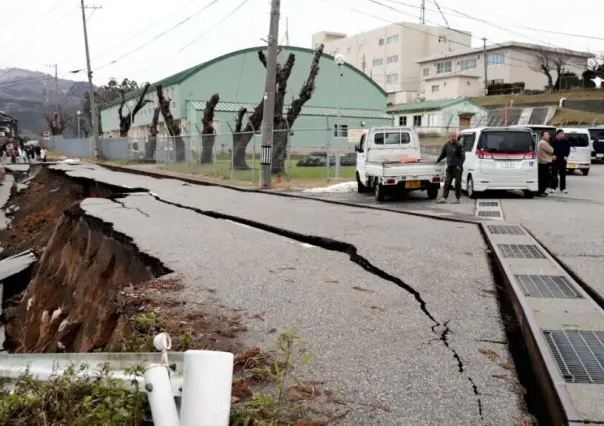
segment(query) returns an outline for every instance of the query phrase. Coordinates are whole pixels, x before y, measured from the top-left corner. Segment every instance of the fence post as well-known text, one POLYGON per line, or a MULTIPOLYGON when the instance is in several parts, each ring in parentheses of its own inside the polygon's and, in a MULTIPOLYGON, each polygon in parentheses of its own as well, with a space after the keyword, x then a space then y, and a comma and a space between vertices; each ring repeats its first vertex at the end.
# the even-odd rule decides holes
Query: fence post
POLYGON ((254 132, 252 140, 253 144, 252 159, 252 183, 255 184, 256 184, 255 164, 255 158, 256 138, 256 133, 254 132))
POLYGON ((331 132, 329 124, 329 117, 326 117, 327 138, 326 143, 326 161, 327 173, 326 177, 328 183, 330 180, 330 146, 331 132))
POLYGON ((153 420, 153 424, 157 426, 176 426, 180 424, 178 413, 174 399, 168 370, 166 366, 159 364, 152 364, 144 371, 145 391, 147 392, 149 404, 151 409, 153 420))
POLYGON ((233 181, 234 179, 234 165, 235 147, 235 143, 232 143, 231 155, 230 162, 230 181, 233 181))
POLYGON ((337 152, 335 155, 335 178, 338 179, 340 178, 340 168, 341 156, 340 152, 337 152))
POLYGON ((214 351, 189 350, 184 353, 184 375, 181 410, 181 426, 228 426, 230 419, 231 393, 234 355, 230 353, 214 351))

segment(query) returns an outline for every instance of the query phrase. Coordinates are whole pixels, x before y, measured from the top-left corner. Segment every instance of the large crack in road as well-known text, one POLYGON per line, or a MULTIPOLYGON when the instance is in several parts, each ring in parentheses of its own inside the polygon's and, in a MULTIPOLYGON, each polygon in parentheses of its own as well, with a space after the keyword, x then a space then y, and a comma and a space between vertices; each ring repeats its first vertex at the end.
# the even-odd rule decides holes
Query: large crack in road
MULTIPOLYGON (((450 344, 448 337, 451 330, 448 325, 449 321, 440 322, 429 310, 426 302, 418 291, 414 287, 395 276, 374 265, 366 258, 359 253, 357 247, 351 244, 333 239, 300 233, 244 218, 214 211, 201 209, 169 201, 152 192, 148 192, 153 198, 162 203, 175 207, 191 211, 210 218, 229 221, 250 227, 324 249, 330 251, 340 252, 349 256, 349 260, 371 274, 394 284, 414 297, 423 313, 432 322, 431 331, 438 336, 438 340, 445 346, 455 360, 460 374, 466 373, 465 366, 459 354, 450 344)), ((484 422, 481 394, 472 377, 468 375, 466 376, 472 387, 472 391, 476 397, 478 415, 484 422)), ((111 196, 111 200, 127 208, 119 199, 127 197, 128 193, 111 196)))

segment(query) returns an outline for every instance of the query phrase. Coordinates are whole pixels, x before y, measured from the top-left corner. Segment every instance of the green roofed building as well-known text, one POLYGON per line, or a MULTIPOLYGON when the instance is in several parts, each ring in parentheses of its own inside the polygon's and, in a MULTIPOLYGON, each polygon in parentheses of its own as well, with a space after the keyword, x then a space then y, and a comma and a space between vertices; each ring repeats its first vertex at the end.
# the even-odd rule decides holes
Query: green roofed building
MULTIPOLYGON (((136 138, 143 142, 147 139, 156 101, 155 84, 162 84, 165 97, 172 99, 171 110, 175 119, 179 120, 183 135, 200 140, 203 112, 206 102, 215 93, 219 93, 220 101, 215 111, 214 124, 218 135, 216 145, 230 148, 236 113, 242 107, 246 107, 250 114, 263 97, 266 70, 258 58, 258 52, 267 47, 256 47, 230 53, 175 74, 151 85, 147 97, 152 101, 137 114, 129 134, 129 138, 136 138)), ((326 146, 347 148, 358 141, 363 128, 391 124, 393 118, 386 114, 387 93, 370 78, 351 65, 345 64, 339 70, 332 55, 323 54, 319 64, 320 70, 315 83, 316 87, 312 97, 304 106, 292 129, 290 140, 292 149, 311 148, 315 149, 326 146)), ((295 64, 289 80, 285 103, 289 104, 298 94, 308 76, 315 50, 299 47, 283 46, 279 56, 279 62, 283 63, 291 52, 295 55, 295 64)), ((104 136, 119 137, 118 100, 101 106, 101 120, 104 136)), ((141 91, 134 91, 125 96, 132 109, 141 91)), ((166 133, 160 117, 160 135, 166 133)), ((254 143, 259 147, 261 137, 256 137, 254 143)), ((122 112, 128 114, 128 106, 122 112)))

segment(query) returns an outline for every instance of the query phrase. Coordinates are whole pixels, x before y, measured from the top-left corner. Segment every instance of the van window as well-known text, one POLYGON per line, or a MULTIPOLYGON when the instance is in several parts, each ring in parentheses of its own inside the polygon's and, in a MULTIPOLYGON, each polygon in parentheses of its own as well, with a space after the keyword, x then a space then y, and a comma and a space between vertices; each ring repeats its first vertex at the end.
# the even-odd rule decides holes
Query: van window
POLYGON ((594 141, 596 141, 604 139, 604 129, 590 129, 589 131, 590 135, 590 138, 594 141))
POLYGON ((566 133, 565 136, 568 142, 571 147, 589 147, 589 139, 588 135, 580 133, 566 133))
POLYGON ((535 142, 531 133, 527 131, 486 131, 481 134, 478 146, 481 150, 494 153, 524 153, 534 151, 535 147, 535 142))
POLYGON ((403 132, 387 132, 383 133, 375 133, 374 140, 375 144, 380 144, 393 145, 406 144, 410 143, 410 134, 403 132))
POLYGON ((473 132, 472 134, 468 134, 460 136, 460 140, 459 141, 461 144, 463 148, 464 152, 468 152, 472 151, 474 144, 476 135, 473 132))

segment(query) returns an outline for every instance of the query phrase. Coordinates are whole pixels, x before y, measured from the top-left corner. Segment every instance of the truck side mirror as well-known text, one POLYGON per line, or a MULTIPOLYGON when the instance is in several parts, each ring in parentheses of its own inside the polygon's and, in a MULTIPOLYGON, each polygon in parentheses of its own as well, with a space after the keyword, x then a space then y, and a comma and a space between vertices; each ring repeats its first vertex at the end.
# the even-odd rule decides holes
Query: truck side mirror
POLYGON ((360 153, 361 151, 362 153, 361 148, 360 144, 356 144, 355 147, 355 151, 360 153))

